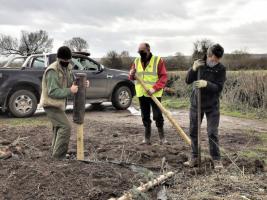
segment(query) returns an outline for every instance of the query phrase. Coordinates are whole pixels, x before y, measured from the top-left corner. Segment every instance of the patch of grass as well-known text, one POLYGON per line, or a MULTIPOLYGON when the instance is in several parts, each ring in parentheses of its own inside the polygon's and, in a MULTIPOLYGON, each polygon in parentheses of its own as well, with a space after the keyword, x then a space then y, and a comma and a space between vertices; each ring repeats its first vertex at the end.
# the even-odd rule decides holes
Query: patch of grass
POLYGON ((185 99, 170 97, 164 97, 162 101, 163 106, 167 108, 180 109, 189 109, 189 101, 185 99))
POLYGON ((241 151, 241 155, 249 158, 254 158, 258 157, 258 155, 256 151, 252 150, 246 150, 242 152, 241 151))
POLYGON ((267 151, 266 147, 263 151, 263 148, 262 150, 255 148, 254 149, 246 150, 241 152, 240 154, 241 156, 249 158, 254 159, 264 160, 265 163, 267 163, 267 159, 266 157, 267 151))
POLYGON ((263 143, 267 145, 267 133, 261 132, 263 133, 260 133, 258 137, 263 143))
POLYGON ((0 123, 0 125, 17 126, 29 126, 33 127, 43 125, 48 125, 49 123, 49 122, 46 117, 32 117, 30 118, 10 118, 2 119, 0 123))
MULTIPOLYGON (((161 102, 163 106, 167 109, 171 108, 176 109, 188 109, 189 107, 189 101, 186 99, 172 97, 168 97, 164 96, 162 98, 162 102, 161 102)), ((139 106, 139 101, 137 97, 135 96, 132 101, 133 105, 138 106, 139 106)))
MULTIPOLYGON (((262 144, 258 145, 255 146, 250 149, 249 149, 242 151, 241 155, 246 157, 251 158, 263 160, 267 163, 267 156, 266 158, 267 152, 267 133, 263 132, 257 134, 257 138, 261 141, 262 144)), ((254 134, 253 131, 249 134, 254 134)))
POLYGON ((221 104, 220 109, 221 114, 234 117, 250 119, 258 119, 258 114, 257 116, 256 112, 250 111, 252 112, 245 112, 241 110, 236 107, 235 108, 228 106, 224 104, 221 104))

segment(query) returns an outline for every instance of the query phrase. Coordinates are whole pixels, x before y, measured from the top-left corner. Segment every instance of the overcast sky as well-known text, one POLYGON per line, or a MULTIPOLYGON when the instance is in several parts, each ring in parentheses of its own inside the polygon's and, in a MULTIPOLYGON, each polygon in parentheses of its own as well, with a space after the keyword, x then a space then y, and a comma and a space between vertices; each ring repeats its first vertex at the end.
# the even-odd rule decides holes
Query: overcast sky
POLYGON ((152 52, 161 56, 174 55, 177 51, 190 56, 192 52, 192 43, 198 39, 207 38, 224 46, 226 52, 231 52, 238 49, 245 49, 252 53, 267 53, 267 0, 192 0, 188 1, 184 0, 97 0, 19 0, 0 0, 0 33, 20 37, 20 30, 35 31, 42 29, 48 32, 50 37, 54 38, 54 52, 66 40, 79 36, 87 40, 89 44, 89 49, 93 57, 100 57, 106 54, 107 51, 112 50, 119 52, 123 50, 129 51, 132 56, 136 56, 137 47, 140 42, 145 41, 151 44, 152 52))

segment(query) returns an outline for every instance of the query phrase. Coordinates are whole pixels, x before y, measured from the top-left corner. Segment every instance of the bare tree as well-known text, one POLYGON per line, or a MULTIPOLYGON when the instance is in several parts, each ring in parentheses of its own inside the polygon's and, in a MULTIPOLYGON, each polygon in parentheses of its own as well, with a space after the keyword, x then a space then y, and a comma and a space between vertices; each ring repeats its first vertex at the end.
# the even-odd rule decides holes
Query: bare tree
POLYGON ((43 30, 38 30, 40 31, 32 32, 22 31, 20 40, 18 43, 18 39, 7 35, 1 35, 0 38, 0 54, 5 55, 17 54, 18 55, 28 55, 38 53, 48 52, 51 51, 52 47, 53 39, 49 38, 48 34, 47 32, 43 30))
POLYGON ((234 70, 245 69, 249 69, 251 66, 253 70, 254 69, 257 68, 256 63, 258 59, 253 58, 251 54, 249 53, 244 49, 245 50, 236 50, 234 51, 230 54, 225 55, 225 58, 223 58, 223 62, 226 67, 234 70))
POLYGON ((129 52, 125 50, 121 52, 120 56, 123 57, 130 57, 129 52))
POLYGON ((87 41, 80 37, 73 37, 73 38, 64 42, 64 45, 68 46, 72 51, 75 51, 79 52, 84 51, 87 49, 88 49, 88 45, 87 41))
POLYGON ((21 53, 18 48, 18 42, 16 38, 12 38, 11 36, 3 35, 1 33, 0 40, 0 53, 3 55, 17 54, 21 54, 21 53))
POLYGON ((130 57, 130 55, 128 51, 122 51, 120 55, 122 63, 123 68, 125 69, 129 69, 134 60, 134 58, 130 57))
POLYGON ((207 52, 207 49, 214 44, 213 43, 211 40, 207 39, 203 39, 201 40, 197 40, 197 41, 193 43, 193 51, 192 58, 193 60, 198 59, 202 59, 207 52))
POLYGON ((186 70, 188 65, 189 65, 188 60, 186 57, 186 56, 179 52, 178 52, 176 53, 175 54, 174 59, 175 59, 177 67, 178 67, 178 69, 182 70, 186 70))
POLYGON ((106 56, 101 59, 101 63, 106 66, 109 67, 118 68, 116 69, 121 69, 122 67, 122 61, 121 57, 116 51, 112 50, 113 51, 109 51, 106 56))

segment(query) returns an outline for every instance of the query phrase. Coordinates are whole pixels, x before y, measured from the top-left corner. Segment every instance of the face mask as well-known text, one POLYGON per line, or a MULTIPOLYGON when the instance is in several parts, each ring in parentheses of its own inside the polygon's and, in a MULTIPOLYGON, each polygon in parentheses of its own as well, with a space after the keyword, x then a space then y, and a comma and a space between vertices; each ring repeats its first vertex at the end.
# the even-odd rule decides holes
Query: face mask
POLYGON ((141 57, 142 60, 146 60, 147 56, 147 53, 144 51, 140 51, 139 53, 141 57))
POLYGON ((59 61, 61 62, 59 62, 61 66, 66 68, 67 66, 68 68, 69 62, 59 61))
POLYGON ((207 61, 207 66, 212 67, 213 67, 219 63, 216 62, 207 60, 206 63, 207 61))

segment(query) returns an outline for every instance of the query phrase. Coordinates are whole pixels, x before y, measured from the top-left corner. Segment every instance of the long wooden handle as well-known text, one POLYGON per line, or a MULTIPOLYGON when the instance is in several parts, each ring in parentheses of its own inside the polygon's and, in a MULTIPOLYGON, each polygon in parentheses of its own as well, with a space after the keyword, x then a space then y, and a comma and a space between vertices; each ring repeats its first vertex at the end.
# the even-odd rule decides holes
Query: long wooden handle
MULTIPOLYGON (((190 139, 178 124, 171 115, 169 111, 168 111, 164 108, 159 100, 153 95, 151 95, 152 100, 154 101, 162 112, 168 119, 175 128, 180 136, 184 139, 187 144, 191 145, 191 141, 190 139)), ((146 91, 148 91, 148 89, 142 79, 140 79, 136 74, 135 76, 136 80, 140 81, 139 82, 146 91)))
MULTIPOLYGON (((197 89, 197 115, 198 131, 198 165, 199 169, 201 166, 201 89, 199 89, 201 88, 197 89)), ((200 69, 199 67, 197 75, 197 79, 200 80, 200 74, 201 76, 200 71, 201 67, 200 69)))

